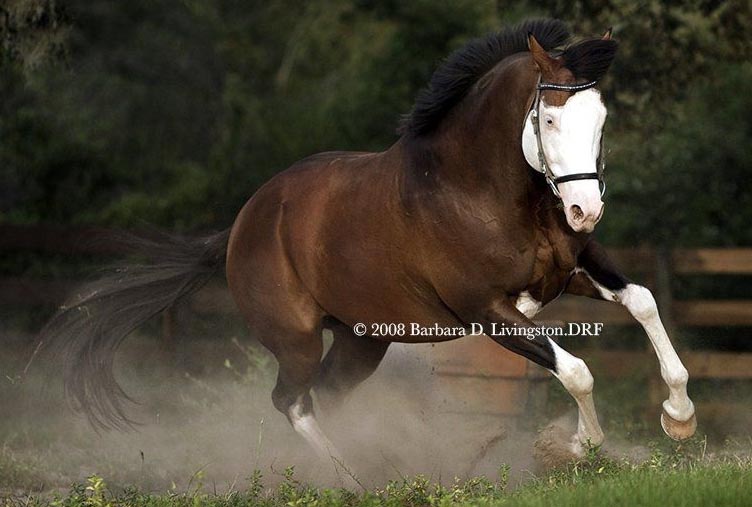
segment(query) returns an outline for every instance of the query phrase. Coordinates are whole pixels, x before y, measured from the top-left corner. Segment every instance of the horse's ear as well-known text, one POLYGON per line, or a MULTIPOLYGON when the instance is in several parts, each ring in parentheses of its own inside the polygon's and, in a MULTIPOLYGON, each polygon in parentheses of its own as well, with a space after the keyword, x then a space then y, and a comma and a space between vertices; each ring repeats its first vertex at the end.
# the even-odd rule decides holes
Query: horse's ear
POLYGON ((604 34, 601 39, 604 40, 611 40, 612 37, 613 27, 609 27, 604 34))
POLYGON ((551 74, 556 67, 557 61, 549 55, 547 51, 543 48, 532 33, 528 33, 528 46, 534 61, 540 70, 542 74, 551 74))

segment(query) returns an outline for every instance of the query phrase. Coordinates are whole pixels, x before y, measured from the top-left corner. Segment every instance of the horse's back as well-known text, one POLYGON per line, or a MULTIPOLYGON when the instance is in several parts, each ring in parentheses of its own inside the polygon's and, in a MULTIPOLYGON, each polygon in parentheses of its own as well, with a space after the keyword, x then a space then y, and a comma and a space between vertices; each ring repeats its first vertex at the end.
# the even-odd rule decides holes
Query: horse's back
POLYGON ((395 194, 393 169, 382 153, 356 152, 326 152, 313 155, 297 162, 262 186, 249 200, 239 214, 234 224, 228 248, 227 271, 228 282, 237 299, 253 300, 257 305, 262 298, 270 299, 271 293, 279 292, 279 298, 297 297, 289 294, 309 294, 310 302, 301 296, 297 302, 307 304, 315 302, 314 293, 324 290, 322 286, 334 281, 334 266, 345 272, 365 246, 364 242, 383 228, 383 214, 388 199, 395 194))
POLYGON ((342 190, 356 186, 358 181, 373 176, 369 170, 372 161, 379 153, 362 152, 330 151, 318 153, 297 161, 287 169, 274 176, 253 194, 237 216, 233 229, 233 237, 238 238, 241 231, 251 232, 255 231, 263 235, 275 230, 281 225, 281 221, 287 222, 291 214, 306 213, 310 223, 311 213, 315 213, 316 209, 326 206, 329 201, 338 197, 342 190))

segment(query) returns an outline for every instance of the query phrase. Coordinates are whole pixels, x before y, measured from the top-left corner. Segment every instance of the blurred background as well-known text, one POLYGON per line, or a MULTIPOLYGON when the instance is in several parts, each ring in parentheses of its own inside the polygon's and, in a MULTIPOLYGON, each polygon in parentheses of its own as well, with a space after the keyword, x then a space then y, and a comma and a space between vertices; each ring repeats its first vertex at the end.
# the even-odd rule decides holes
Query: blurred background
MULTIPOLYGON (((308 0, 233 1, 229 0, 3 0, 0 4, 0 238, 0 411, 6 422, 0 426, 0 471, 17 470, 19 449, 51 445, 57 425, 43 439, 29 432, 29 424, 42 425, 44 411, 30 403, 24 369, 35 346, 34 334, 75 285, 119 253, 107 243, 88 240, 102 230, 156 227, 185 233, 226 228, 249 196, 274 174, 306 155, 327 150, 384 150, 396 140, 396 125, 441 59, 470 39, 528 17, 556 17, 567 21, 575 36, 596 36, 612 26, 621 49, 602 86, 609 112, 606 128, 608 207, 595 235, 612 250, 627 272, 655 290, 665 321, 693 377, 689 391, 698 402, 701 431, 716 439, 747 438, 752 406, 752 305, 749 288, 752 281, 752 94, 748 93, 752 76, 752 3, 748 0, 597 0, 540 2, 473 0, 308 0)), ((603 336, 566 345, 591 363, 607 425, 635 437, 656 436, 658 405, 664 394, 645 334, 616 308, 565 300, 543 317, 555 320, 604 321, 608 328, 603 336)), ((141 331, 138 367, 126 366, 124 375, 143 376, 154 364, 167 365, 169 378, 222 376, 237 380, 264 361, 242 352, 253 346, 219 286, 174 309, 141 331)), ((533 403, 550 418, 573 406, 557 385, 546 380, 545 401, 533 403)))

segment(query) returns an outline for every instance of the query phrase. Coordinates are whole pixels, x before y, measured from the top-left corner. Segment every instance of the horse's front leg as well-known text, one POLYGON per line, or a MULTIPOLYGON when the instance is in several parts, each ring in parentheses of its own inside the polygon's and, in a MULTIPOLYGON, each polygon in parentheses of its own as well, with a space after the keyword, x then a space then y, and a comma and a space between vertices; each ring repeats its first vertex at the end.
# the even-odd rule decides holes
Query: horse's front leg
POLYGON ((644 328, 653 346, 660 363, 661 375, 669 389, 669 397, 663 404, 661 419, 662 426, 667 435, 676 440, 681 440, 691 437, 696 429, 695 407, 687 394, 688 373, 678 356, 662 324, 654 297, 647 288, 633 283, 623 276, 608 257, 602 246, 592 240, 580 256, 576 272, 567 288, 567 292, 621 303, 644 328))
POLYGON ((571 450, 577 456, 584 455, 584 445, 600 445, 604 438, 597 416, 592 395, 594 380, 585 362, 569 353, 548 337, 538 332, 543 329, 531 321, 527 315, 533 315, 541 307, 525 293, 514 303, 506 298, 500 298, 471 315, 469 320, 482 323, 486 334, 502 346, 550 370, 574 398, 578 406, 579 415, 577 432, 573 438, 571 450), (516 332, 526 329, 530 334, 516 332))

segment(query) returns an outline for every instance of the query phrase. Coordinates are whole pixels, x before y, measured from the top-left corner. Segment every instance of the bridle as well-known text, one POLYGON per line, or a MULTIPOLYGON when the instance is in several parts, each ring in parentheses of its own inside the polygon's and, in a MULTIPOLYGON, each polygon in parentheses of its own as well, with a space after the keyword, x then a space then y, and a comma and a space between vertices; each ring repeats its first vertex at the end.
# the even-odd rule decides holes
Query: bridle
POLYGON ((606 186, 603 177, 605 169, 605 160, 603 146, 603 132, 601 132, 599 155, 597 165, 597 172, 578 173, 570 174, 559 177, 555 177, 547 163, 542 143, 539 112, 541 99, 541 92, 547 90, 568 91, 574 93, 592 88, 596 85, 598 81, 592 81, 581 84, 573 84, 543 83, 540 74, 536 85, 536 94, 529 111, 537 144, 537 152, 539 164, 537 171, 542 173, 555 196, 561 200, 558 184, 573 181, 589 179, 598 179, 602 197, 604 195, 606 186))

